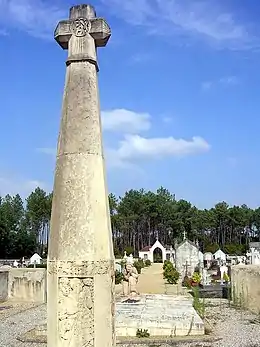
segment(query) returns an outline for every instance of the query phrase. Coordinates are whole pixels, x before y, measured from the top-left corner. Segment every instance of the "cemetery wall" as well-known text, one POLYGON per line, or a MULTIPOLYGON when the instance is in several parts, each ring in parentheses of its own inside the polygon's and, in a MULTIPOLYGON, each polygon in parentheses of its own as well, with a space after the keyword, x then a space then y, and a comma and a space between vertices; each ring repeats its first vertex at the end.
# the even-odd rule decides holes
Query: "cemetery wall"
POLYGON ((232 295, 232 299, 235 305, 239 306, 243 308, 248 309, 252 312, 259 314, 260 310, 260 265, 237 265, 232 267, 231 271, 232 295))
POLYGON ((6 270, 2 271, 0 271, 0 302, 5 301, 8 299, 8 280, 9 272, 6 270))
POLYGON ((42 303, 46 302, 47 296, 46 273, 46 269, 42 268, 22 268, 14 269, 14 268, 4 272, 8 274, 4 279, 3 272, 0 272, 0 298, 7 288, 7 295, 5 295, 6 299, 19 302, 23 302, 42 303))

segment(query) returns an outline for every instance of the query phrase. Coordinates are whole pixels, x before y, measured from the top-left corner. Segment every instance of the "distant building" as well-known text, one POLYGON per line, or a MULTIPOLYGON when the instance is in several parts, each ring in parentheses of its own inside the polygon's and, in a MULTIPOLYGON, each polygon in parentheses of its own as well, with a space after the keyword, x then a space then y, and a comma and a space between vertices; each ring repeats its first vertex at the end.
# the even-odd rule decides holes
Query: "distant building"
POLYGON ((42 259, 36 252, 30 259, 30 264, 32 265, 36 264, 34 265, 38 265, 41 264, 42 260, 42 259))
POLYGON ((213 254, 213 257, 216 261, 217 259, 219 263, 223 262, 226 263, 227 259, 227 255, 220 249, 218 250, 213 254))
POLYGON ((173 250, 172 246, 164 246, 157 240, 154 244, 153 246, 147 246, 140 250, 139 253, 139 258, 144 260, 149 260, 152 262, 154 262, 154 251, 158 249, 161 251, 162 258, 162 262, 164 262, 166 260, 174 261, 174 248, 173 250))

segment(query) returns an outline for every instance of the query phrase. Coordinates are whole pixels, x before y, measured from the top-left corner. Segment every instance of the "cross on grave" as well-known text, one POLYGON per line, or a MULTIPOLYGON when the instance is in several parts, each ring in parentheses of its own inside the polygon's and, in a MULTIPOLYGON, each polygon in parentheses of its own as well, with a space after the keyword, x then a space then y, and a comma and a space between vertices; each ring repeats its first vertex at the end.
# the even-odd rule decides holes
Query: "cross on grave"
POLYGON ((185 276, 188 276, 188 269, 190 266, 189 264, 188 266, 188 261, 186 261, 185 265, 182 266, 185 268, 185 276))
POLYGON ((105 47, 111 35, 111 31, 109 26, 103 18, 97 18, 94 8, 90 5, 79 5, 71 8, 69 20, 64 20, 60 21, 56 28, 54 35, 55 39, 62 48, 68 50, 68 58, 65 64, 69 65, 73 62, 81 62, 86 61, 95 65, 98 71, 96 52, 96 47, 105 47))
POLYGON ((186 240, 186 231, 184 229, 183 234, 183 240, 186 240))

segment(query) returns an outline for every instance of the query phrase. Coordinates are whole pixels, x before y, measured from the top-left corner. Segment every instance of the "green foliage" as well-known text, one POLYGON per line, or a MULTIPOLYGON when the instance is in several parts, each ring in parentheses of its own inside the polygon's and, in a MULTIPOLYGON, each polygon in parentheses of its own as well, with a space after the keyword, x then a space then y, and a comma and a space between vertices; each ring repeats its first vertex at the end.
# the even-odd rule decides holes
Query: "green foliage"
POLYGON ((201 300, 199 296, 199 287, 194 287, 192 288, 193 292, 193 306, 194 308, 203 320, 204 316, 205 318, 205 300, 203 299, 201 300))
POLYGON ((115 273, 115 284, 120 284, 121 283, 123 279, 123 275, 120 271, 116 270, 115 273))
POLYGON ((164 279, 166 279, 169 284, 177 284, 179 279, 180 275, 173 265, 172 263, 167 261, 167 262, 164 263, 163 268, 163 275, 164 279))
POLYGON ((150 336, 150 334, 147 329, 137 329, 136 333, 136 337, 141 338, 149 338, 150 336))
MULTIPOLYGON (((228 254, 242 255, 247 250, 249 241, 260 241, 260 206, 254 210, 245 205, 237 206, 229 206, 224 202, 220 202, 210 209, 201 210, 192 205, 189 201, 177 200, 173 194, 161 186, 156 192, 130 189, 122 197, 116 197, 113 193, 108 196, 115 256, 121 258, 126 250, 127 254, 137 256, 139 250, 146 246, 151 246, 158 238, 163 245, 173 245, 175 240, 179 242, 183 240, 183 230, 187 236, 190 240, 198 240, 203 251, 210 251, 214 253, 219 247, 228 254)), ((52 194, 45 193, 42 189, 38 188, 28 196, 24 203, 19 195, 12 196, 8 195, 0 199, 0 256, 4 258, 13 258, 28 257, 37 251, 41 256, 46 257, 48 246, 47 242, 50 225, 52 194)))
POLYGON ((230 279, 227 273, 225 272, 223 276, 223 280, 226 282, 229 282, 230 280, 230 279))
POLYGON ((151 261, 149 259, 145 260, 144 264, 145 262, 145 267, 147 267, 151 266, 151 261))
POLYGON ((137 270, 138 274, 141 274, 142 267, 143 269, 145 266, 143 259, 138 259, 140 260, 135 261, 133 265, 137 270))
POLYGON ((198 283, 199 284, 201 280, 201 274, 198 272, 194 272, 192 276, 192 280, 194 283, 198 283))
POLYGON ((163 270, 165 270, 168 264, 169 265, 171 266, 172 264, 173 263, 169 260, 165 260, 163 264, 163 270))

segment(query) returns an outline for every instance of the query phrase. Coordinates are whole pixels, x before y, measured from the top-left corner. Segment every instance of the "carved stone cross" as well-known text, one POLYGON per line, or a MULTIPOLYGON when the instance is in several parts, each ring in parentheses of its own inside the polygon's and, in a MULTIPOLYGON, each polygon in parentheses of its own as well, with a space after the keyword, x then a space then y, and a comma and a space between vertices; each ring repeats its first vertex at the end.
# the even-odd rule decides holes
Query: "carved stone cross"
POLYGON ((70 11, 70 16, 69 20, 60 21, 55 31, 54 35, 55 39, 63 49, 68 49, 68 58, 66 63, 68 66, 71 62, 84 61, 89 61, 97 66, 96 47, 105 47, 111 35, 111 31, 109 26, 103 18, 97 18, 94 8, 90 5, 79 5, 71 8, 70 11))
POLYGON ((93 7, 89 5, 78 5, 70 8, 70 19, 59 23, 55 31, 54 37, 61 47, 68 50, 65 85, 62 106, 62 113, 56 160, 55 180, 53 192, 52 211, 48 255, 48 292, 47 308, 48 315, 47 324, 48 330, 47 347, 115 347, 115 309, 114 292, 115 266, 105 172, 100 115, 100 104, 98 86, 96 48, 105 46, 111 34, 109 26, 104 19, 97 18, 93 7))

